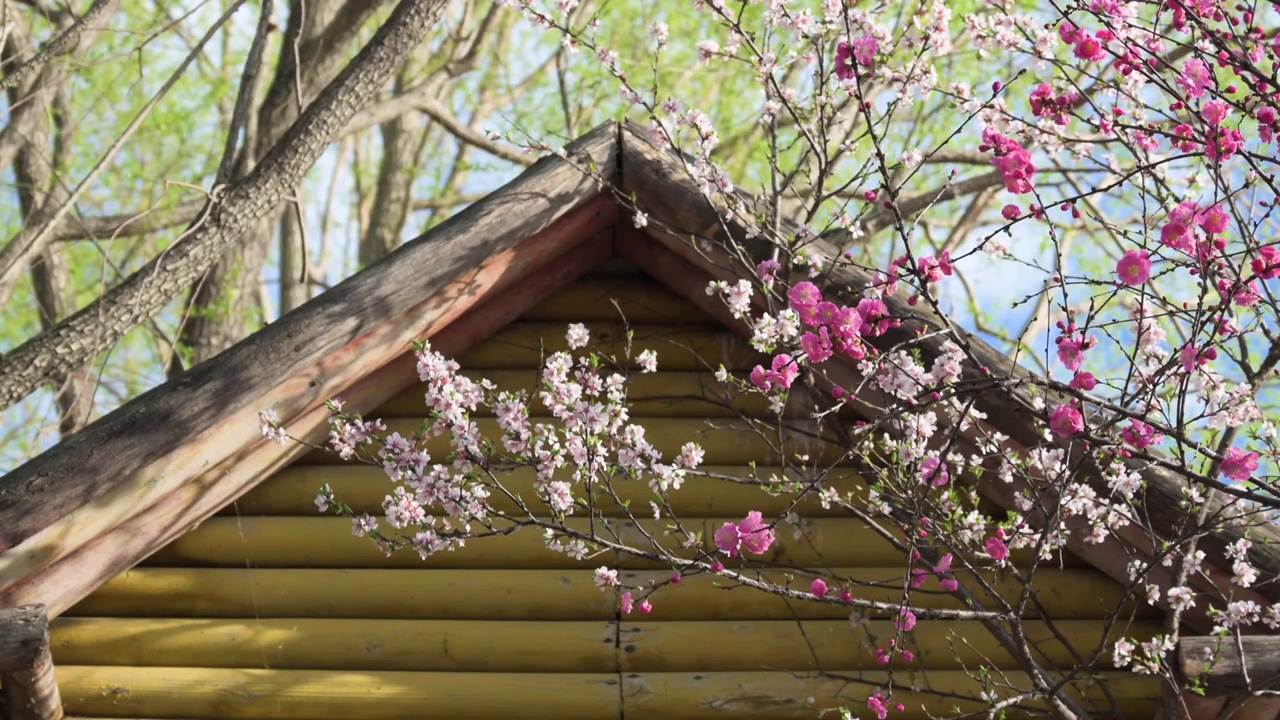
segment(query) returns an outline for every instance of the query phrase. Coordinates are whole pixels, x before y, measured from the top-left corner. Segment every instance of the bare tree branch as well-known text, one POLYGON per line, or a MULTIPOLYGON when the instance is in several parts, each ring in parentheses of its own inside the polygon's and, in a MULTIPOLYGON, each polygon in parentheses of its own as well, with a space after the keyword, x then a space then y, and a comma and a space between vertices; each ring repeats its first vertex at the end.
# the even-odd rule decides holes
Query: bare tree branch
POLYGON ((55 57, 78 50, 82 33, 88 30, 92 35, 98 28, 88 27, 93 23, 106 18, 115 10, 118 0, 95 0, 88 10, 71 26, 64 30, 52 39, 36 54, 13 67, 0 81, 0 89, 6 90, 19 87, 31 76, 36 73, 55 57))
POLYGON ((370 42, 305 111, 246 177, 212 196, 203 214, 180 241, 89 306, 57 326, 24 343, 0 360, 0 406, 9 407, 52 377, 85 363, 155 312, 207 270, 239 236, 277 208, 359 108, 369 102, 425 36, 444 8, 445 0, 402 0, 370 42))

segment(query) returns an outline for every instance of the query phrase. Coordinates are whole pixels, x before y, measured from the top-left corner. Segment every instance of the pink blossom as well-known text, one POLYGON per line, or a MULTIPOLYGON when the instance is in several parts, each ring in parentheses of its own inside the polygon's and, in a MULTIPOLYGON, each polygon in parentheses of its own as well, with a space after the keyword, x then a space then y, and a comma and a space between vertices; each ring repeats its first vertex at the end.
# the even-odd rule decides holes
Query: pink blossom
POLYGON ((933 571, 937 574, 944 574, 951 571, 953 560, 953 556, 951 553, 947 553, 939 559, 938 564, 934 566, 933 571))
POLYGON ((878 51, 878 42, 873 36, 863 36, 853 41, 853 54, 855 59, 858 64, 869 67, 873 65, 875 56, 878 51))
POLYGON ((1258 277, 1264 280, 1274 279, 1280 275, 1280 249, 1275 246, 1267 246, 1259 249, 1258 256, 1252 259, 1251 268, 1258 277))
POLYGON ((621 609, 623 614, 629 614, 632 612, 634 605, 632 593, 629 590, 621 594, 621 609))
POLYGON ((794 362, 791 356, 787 354, 780 354, 775 356, 772 362, 772 374, 777 376, 778 380, 777 384, 784 388, 790 388, 794 381, 799 376, 799 369, 798 364, 794 362))
POLYGON ((1082 33, 1075 44, 1073 53, 1076 58, 1088 62, 1094 62, 1102 60, 1105 56, 1104 45, 1097 37, 1091 36, 1086 33, 1082 33))
POLYGON ((849 43, 844 41, 837 43, 835 61, 835 75, 841 80, 847 80, 853 78, 855 74, 855 68, 853 64, 853 52, 849 43))
POLYGON ((757 269, 757 277, 763 282, 770 282, 776 279, 776 274, 781 270, 781 266, 778 261, 771 259, 766 259, 758 264, 757 269))
POLYGON ((1230 107, 1224 102, 1215 100, 1205 103, 1201 111, 1201 116, 1209 126, 1219 126, 1230 113, 1230 107))
POLYGON ((1258 132, 1263 143, 1271 143, 1273 139, 1273 129, 1278 117, 1275 109, 1271 107, 1267 106, 1261 108, 1256 111, 1255 116, 1259 123, 1258 132))
POLYGON ((828 592, 828 587, 824 580, 820 578, 815 578, 811 584, 811 593, 816 597, 820 598, 825 596, 828 592))
POLYGON ((983 131, 983 143, 979 148, 984 151, 990 148, 995 154, 991 162, 1001 173, 1006 189, 1016 194, 1023 194, 1031 192, 1034 186, 1032 179, 1035 169, 1029 153, 1014 141, 989 127, 983 131))
POLYGON ((1004 219, 1012 221, 1018 218, 1021 212, 1018 206, 1014 204, 1006 204, 1002 209, 1002 215, 1004 219))
POLYGON ((743 551, 750 554, 761 555, 768 551, 775 540, 775 531, 764 523, 761 512, 751 510, 744 519, 737 524, 737 529, 743 551))
POLYGON ((1229 225, 1229 217, 1220 205, 1214 205, 1199 216, 1198 221, 1199 226, 1207 233, 1211 235, 1216 235, 1224 233, 1227 229, 1229 225))
POLYGON ((724 523, 716 532, 716 548, 728 556, 733 557, 737 557, 737 552, 742 543, 742 537, 737 528, 737 523, 724 523))
POLYGON ((827 325, 836 321, 839 314, 839 307, 834 303, 828 301, 824 301, 817 304, 814 310, 815 324, 820 324, 827 325))
POLYGON ((1068 44, 1075 44, 1081 35, 1080 29, 1070 22, 1063 22, 1058 29, 1059 36, 1063 43, 1068 44))
POLYGON ((807 281, 803 281, 796 284, 790 291, 788 295, 791 308, 798 310, 801 308, 815 308, 822 300, 821 292, 816 285, 807 281))
POLYGON ((1185 61, 1181 69, 1181 74, 1176 83, 1182 87, 1190 99, 1197 99, 1204 95, 1206 90, 1213 84, 1213 75, 1207 64, 1199 58, 1194 57, 1185 61))
POLYGON ((867 699, 867 707, 874 712, 878 720, 886 720, 888 713, 888 708, 882 696, 878 692, 867 699))
POLYGON ((1049 418, 1050 428, 1054 434, 1060 437, 1071 437, 1081 432, 1084 428, 1084 422, 1082 414, 1069 404, 1059 404, 1051 412, 1049 418))
POLYGON ((1128 444, 1138 450, 1142 450, 1150 446, 1160 444, 1164 439, 1162 435, 1149 425, 1133 418, 1128 427, 1121 431, 1121 438, 1128 444))
POLYGON ((731 522, 726 522, 714 533, 714 542, 717 548, 728 557, 733 558, 738 556, 742 540, 737 523, 731 522))
POLYGON ((987 539, 985 546, 988 555, 999 563, 1003 563, 1009 555, 1009 550, 1005 543, 998 537, 993 536, 987 539))
POLYGON ((832 344, 826 327, 821 327, 818 333, 806 332, 801 339, 801 348, 808 355, 810 363, 823 363, 832 356, 832 344))
POLYGON ((1086 392, 1092 391, 1097 386, 1097 381, 1093 374, 1088 372, 1077 372, 1069 385, 1074 389, 1086 392))
POLYGON ((936 457, 929 457, 922 462, 920 468, 920 479, 934 487, 941 487, 947 485, 950 478, 946 464, 942 462, 936 457))
POLYGON ((909 609, 902 608, 897 619, 895 621, 895 625, 897 629, 903 632, 909 632, 913 630, 917 623, 917 618, 909 609))
POLYGON ((959 589, 958 581, 952 578, 946 578, 940 581, 940 584, 943 589, 949 592, 955 592, 959 589))
POLYGON ((1232 447, 1225 454, 1220 467, 1221 474, 1233 480, 1240 482, 1249 480, 1259 465, 1259 457, 1257 453, 1247 452, 1241 448, 1232 447))
POLYGON ((1117 265, 1117 273, 1120 283, 1129 286, 1139 286, 1147 282, 1150 278, 1152 263, 1149 255, 1141 250, 1134 249, 1126 252, 1117 265))
POLYGON ((1083 352, 1088 349, 1089 345, 1085 340, 1071 337, 1059 337, 1057 340, 1058 358, 1068 370, 1075 371, 1079 369, 1083 362, 1083 352))
POLYGON ((648 599, 643 599, 639 605, 639 609, 642 614, 651 614, 653 607, 651 603, 648 599))
POLYGON ((918 568, 912 568, 911 575, 910 586, 914 589, 922 588, 926 583, 928 579, 928 574, 924 569, 918 568))
POLYGON ((1204 348, 1198 351, 1193 345, 1189 344, 1182 348, 1180 352, 1180 361, 1185 372, 1190 373, 1198 368, 1206 365, 1211 361, 1216 359, 1218 354, 1215 348, 1209 347, 1204 348))

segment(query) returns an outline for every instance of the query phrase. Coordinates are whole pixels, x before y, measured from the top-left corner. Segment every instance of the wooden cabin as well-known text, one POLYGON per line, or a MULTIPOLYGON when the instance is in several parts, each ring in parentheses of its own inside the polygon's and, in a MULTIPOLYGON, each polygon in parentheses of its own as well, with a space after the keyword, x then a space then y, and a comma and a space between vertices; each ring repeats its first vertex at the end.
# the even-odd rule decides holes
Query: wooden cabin
MULTIPOLYGON (((602 560, 550 552, 532 532, 480 540, 422 562, 413 552, 385 555, 352 534, 349 520, 319 515, 313 501, 322 482, 356 510, 379 514, 388 483, 378 468, 335 463, 332 455, 261 438, 257 413, 273 408, 293 436, 323 443, 330 397, 399 428, 416 428, 424 412, 409 343, 421 339, 504 388, 533 388, 543 353, 564 348, 566 323, 585 322, 597 344, 620 349, 630 329, 635 347, 659 350, 660 372, 639 376, 630 388, 631 413, 665 454, 696 437, 714 471, 767 477, 781 459, 742 424, 769 411, 758 397, 725 398, 711 375, 718 366, 741 373, 761 360, 742 339, 742 328, 704 288, 729 267, 716 253, 726 229, 671 155, 656 150, 628 127, 601 126, 457 216, 201 366, 139 397, 0 480, 0 696, 11 720, 34 718, 496 718, 607 719, 816 718, 822 709, 845 705, 866 715, 865 698, 888 677, 848 608, 739 589, 705 574, 663 590, 651 614, 621 614, 616 596, 598 591, 591 576, 602 560), (631 200, 651 218, 638 230, 617 198, 631 200)), ((1123 598, 1128 558, 1147 550, 1123 538, 1099 545, 1074 544, 1055 567, 1039 571, 1033 589, 1042 614, 1028 624, 1045 668, 1069 668, 1079 647, 1092 651, 1119 631, 1143 638, 1162 632, 1163 609, 1136 609, 1130 627, 1108 629, 1102 620, 1123 598)), ((899 719, 985 711, 974 668, 1018 676, 1018 665, 979 622, 922 622, 915 632, 920 661, 897 669, 899 719)), ((865 596, 892 602, 902 593, 903 555, 838 509, 806 501, 780 530, 768 559, 856 581, 865 596)), ((756 509, 774 518, 787 512, 789 498, 704 478, 691 478, 676 498, 680 517, 707 529, 756 509)), ((1100 717, 1147 718, 1160 714, 1165 690, 1153 679, 1120 670, 1064 691, 1100 717)), ((1180 699, 1181 713, 1212 718, 1240 692, 1241 667, 1228 661, 1214 667, 1208 696, 1180 699)), ((1183 654, 1192 665, 1209 624, 1203 615, 1185 615, 1183 654)), ((629 580, 668 578, 671 570, 635 559, 611 559, 629 580)), ((1241 646, 1256 676, 1277 670, 1261 636, 1241 646)), ((996 398, 988 409, 1011 437, 1021 438, 1016 412, 996 398)), ((1149 477, 1154 509, 1178 494, 1168 478, 1149 477)), ((1273 718, 1278 705, 1255 698, 1236 717, 1273 718)), ((1012 490, 989 482, 979 487, 992 503, 1010 505, 1012 490)), ((944 609, 965 607, 947 593, 930 593, 915 601, 944 609)), ((1276 576, 1275 546, 1260 549, 1254 564, 1276 576)), ((1254 594, 1262 604, 1280 600, 1276 583, 1262 583, 1254 594)), ((834 482, 860 487, 859 471, 841 467, 834 482)), ((618 517, 618 533, 662 532, 618 517)), ((1011 363, 983 345, 993 367, 1008 370, 1011 363)), ((996 592, 1018 593, 1016 582, 999 577, 996 592)), ((885 635, 889 620, 871 619, 871 633, 885 635)), ((533 488, 530 477, 511 477, 514 488, 533 488)), ((841 455, 816 441, 811 453, 841 455)))

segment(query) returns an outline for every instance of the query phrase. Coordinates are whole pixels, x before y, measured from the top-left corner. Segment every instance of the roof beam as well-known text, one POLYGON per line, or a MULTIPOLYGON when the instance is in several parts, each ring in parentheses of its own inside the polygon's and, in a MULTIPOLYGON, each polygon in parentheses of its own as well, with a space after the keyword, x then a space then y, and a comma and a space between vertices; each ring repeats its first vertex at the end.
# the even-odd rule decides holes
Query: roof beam
POLYGON ((386 258, 251 336, 216 358, 135 399, 0 480, 0 605, 39 601, 55 616, 81 595, 159 547, 122 530, 143 513, 169 537, 219 509, 199 500, 230 501, 300 449, 266 446, 258 431, 258 412, 274 408, 287 428, 305 436, 324 424, 324 403, 405 353, 411 340, 431 337, 486 300, 512 292, 612 223, 618 211, 611 199, 601 197, 599 178, 616 178, 617 125, 605 124, 566 147, 563 156, 544 158, 513 181, 386 258), (111 532, 129 541, 114 545, 101 540, 111 532), (86 578, 70 570, 78 565, 91 571, 86 578), (60 563, 76 553, 81 560, 60 563))

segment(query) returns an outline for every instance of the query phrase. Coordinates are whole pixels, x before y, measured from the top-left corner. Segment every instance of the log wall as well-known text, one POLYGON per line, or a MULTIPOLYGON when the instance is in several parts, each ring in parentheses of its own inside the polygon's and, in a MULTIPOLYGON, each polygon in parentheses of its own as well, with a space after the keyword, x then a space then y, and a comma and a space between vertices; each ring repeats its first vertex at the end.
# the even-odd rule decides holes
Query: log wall
MULTIPOLYGON (((789 601, 703 577, 691 577, 655 596, 653 614, 620 616, 615 598, 594 589, 592 567, 619 566, 627 582, 665 579, 671 572, 647 561, 603 555, 581 562, 547 550, 531 531, 473 541, 464 549, 422 561, 412 554, 381 555, 368 540, 352 538, 349 521, 318 515, 313 498, 323 481, 356 510, 377 514, 391 485, 377 468, 336 464, 330 456, 311 452, 91 595, 52 623, 52 648, 64 703, 72 716, 145 718, 488 718, 518 714, 528 718, 805 718, 890 681, 867 639, 893 631, 883 618, 855 627, 846 607, 789 601)), ((533 387, 540 357, 563 347, 566 322, 586 322, 605 349, 622 355, 630 325, 635 349, 658 349, 661 372, 636 378, 631 412, 664 454, 695 438, 706 449, 706 463, 715 473, 769 479, 786 459, 749 430, 766 409, 758 398, 723 397, 710 373, 720 365, 740 374, 760 360, 741 339, 662 286, 615 262, 544 301, 460 359, 468 373, 492 378, 503 388, 533 387)), ((756 508, 771 517, 793 510, 798 521, 783 525, 767 559, 799 568, 818 567, 859 583, 859 597, 893 602, 902 596, 903 557, 860 522, 810 498, 797 505, 760 487, 696 477, 672 497, 677 513, 707 537, 723 522, 756 508)), ((895 668, 896 699, 905 703, 904 719, 982 708, 974 667, 1004 670, 1017 682, 1016 664, 978 622, 920 622, 910 642, 919 659, 895 668)), ((1034 590, 1044 615, 1027 624, 1042 663, 1063 668, 1104 642, 1102 618, 1121 601, 1121 586, 1072 556, 1039 573, 1034 590)), ((1106 677, 1106 689, 1125 716, 1150 717, 1159 705, 1159 687, 1151 680, 1122 673, 1106 677)), ((823 441, 830 424, 788 444, 835 468, 828 481, 843 491, 862 491, 867 483, 846 465, 837 446, 823 441)), ((420 390, 409 387, 373 413, 404 432, 418 427, 423 413, 420 390)), ((664 531, 661 522, 625 520, 621 505, 602 505, 624 540, 664 531)), ((1159 630, 1157 616, 1142 610, 1124 633, 1144 639, 1159 630)), ((936 587, 913 600, 924 607, 964 609, 936 587)), ((521 497, 534 498, 532 475, 517 471, 504 480, 521 497)), ((637 482, 622 497, 633 508, 647 506, 649 491, 637 482)), ((991 577, 996 592, 1014 598, 1022 587, 1007 577, 991 577)), ((802 392, 785 413, 804 429, 802 392)), ((1075 689, 1086 701, 1104 701, 1100 684, 1075 689)))

